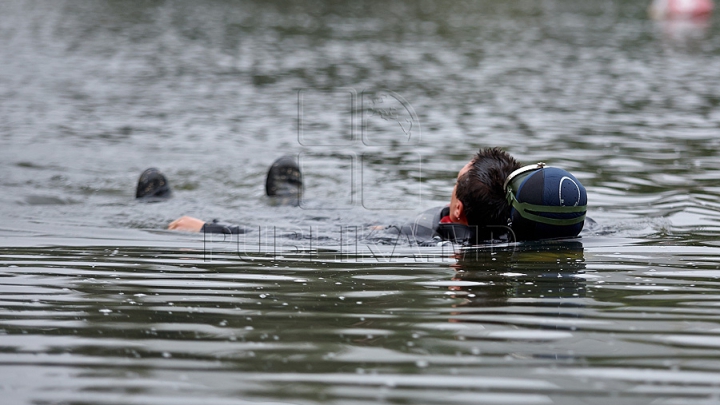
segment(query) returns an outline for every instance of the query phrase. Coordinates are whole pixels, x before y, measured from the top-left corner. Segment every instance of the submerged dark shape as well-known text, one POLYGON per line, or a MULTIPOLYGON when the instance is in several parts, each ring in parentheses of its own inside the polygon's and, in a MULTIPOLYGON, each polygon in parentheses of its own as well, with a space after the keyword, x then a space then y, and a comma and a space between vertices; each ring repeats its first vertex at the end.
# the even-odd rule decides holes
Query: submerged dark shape
POLYGON ((283 197, 299 199, 301 197, 303 188, 302 175, 296 157, 292 156, 284 156, 277 159, 271 166, 268 172, 266 182, 266 195, 272 197, 283 197))
POLYGON ((136 198, 148 200, 165 199, 171 197, 172 193, 170 186, 165 176, 156 168, 149 168, 144 171, 139 178, 136 193, 136 198))

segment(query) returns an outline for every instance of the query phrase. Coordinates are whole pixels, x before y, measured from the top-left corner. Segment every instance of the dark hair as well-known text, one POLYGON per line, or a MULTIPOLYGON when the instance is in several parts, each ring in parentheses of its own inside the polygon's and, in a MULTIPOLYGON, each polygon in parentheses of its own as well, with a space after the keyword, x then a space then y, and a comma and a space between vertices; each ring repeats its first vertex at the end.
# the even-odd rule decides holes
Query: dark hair
POLYGON ((456 194, 458 200, 462 202, 464 211, 469 225, 483 226, 492 225, 507 225, 510 214, 510 207, 503 186, 508 175, 522 166, 515 159, 506 152, 498 148, 486 148, 478 151, 471 161, 471 167, 458 179, 456 194))

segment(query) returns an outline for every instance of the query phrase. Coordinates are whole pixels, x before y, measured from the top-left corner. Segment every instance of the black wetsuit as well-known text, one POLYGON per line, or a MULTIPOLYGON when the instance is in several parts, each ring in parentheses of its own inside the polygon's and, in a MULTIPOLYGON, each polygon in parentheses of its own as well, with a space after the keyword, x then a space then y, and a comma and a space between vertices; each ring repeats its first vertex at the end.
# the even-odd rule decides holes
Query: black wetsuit
POLYGON ((513 241, 512 232, 508 226, 470 226, 449 222, 449 206, 442 206, 429 209, 417 215, 415 219, 402 225, 398 230, 400 234, 407 237, 409 242, 424 245, 430 245, 445 241, 467 245, 474 245, 492 242, 506 242, 513 241))
POLYGON ((449 241, 459 243, 463 243, 472 240, 477 232, 470 227, 460 224, 440 221, 449 215, 449 206, 431 208, 417 215, 415 219, 402 225, 398 230, 400 234, 407 237, 410 243, 426 244, 430 244, 443 241, 449 241))
POLYGON ((205 233, 230 234, 243 234, 248 232, 239 226, 221 224, 218 220, 214 220, 211 222, 206 222, 201 229, 200 232, 205 233))

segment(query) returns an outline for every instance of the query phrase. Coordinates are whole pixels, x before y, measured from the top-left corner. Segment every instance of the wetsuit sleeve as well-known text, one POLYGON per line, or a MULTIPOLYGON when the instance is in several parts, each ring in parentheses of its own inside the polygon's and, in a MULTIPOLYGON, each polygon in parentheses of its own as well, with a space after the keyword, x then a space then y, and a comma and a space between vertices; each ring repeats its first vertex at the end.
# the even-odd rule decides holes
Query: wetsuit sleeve
POLYGON ((231 234, 242 234, 247 233, 245 229, 238 226, 234 226, 221 224, 214 220, 213 222, 209 222, 205 223, 201 229, 202 234, 203 233, 231 234))

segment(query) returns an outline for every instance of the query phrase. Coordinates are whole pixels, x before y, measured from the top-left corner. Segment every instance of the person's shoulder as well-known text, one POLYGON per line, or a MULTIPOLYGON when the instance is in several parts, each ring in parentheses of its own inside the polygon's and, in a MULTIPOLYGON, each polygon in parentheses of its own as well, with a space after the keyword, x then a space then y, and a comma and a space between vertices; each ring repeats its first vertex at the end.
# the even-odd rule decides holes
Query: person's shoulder
POLYGON ((400 233, 410 238, 415 241, 424 241, 431 240, 437 236, 437 230, 444 212, 449 209, 445 206, 438 206, 426 210, 418 214, 414 219, 403 224, 400 228, 400 233))

